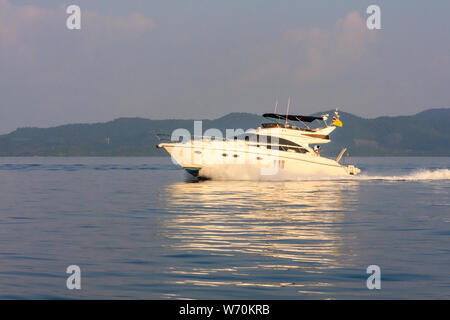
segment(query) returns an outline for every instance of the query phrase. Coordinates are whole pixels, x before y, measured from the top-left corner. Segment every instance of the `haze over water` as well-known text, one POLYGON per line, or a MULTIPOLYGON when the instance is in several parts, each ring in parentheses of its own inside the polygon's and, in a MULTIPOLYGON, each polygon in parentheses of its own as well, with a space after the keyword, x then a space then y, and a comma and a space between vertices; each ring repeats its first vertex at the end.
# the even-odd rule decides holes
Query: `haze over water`
POLYGON ((410 299, 450 299, 450 158, 355 158, 351 160, 365 173, 360 177, 337 180, 249 181, 195 181, 167 158, 0 158, 0 298, 27 298, 36 299, 59 298, 212 299, 377 299, 381 298, 410 299), (81 267, 82 290, 66 289, 66 267, 74 264, 81 267), (368 290, 366 286, 366 267, 374 264, 381 267, 381 290, 368 290))

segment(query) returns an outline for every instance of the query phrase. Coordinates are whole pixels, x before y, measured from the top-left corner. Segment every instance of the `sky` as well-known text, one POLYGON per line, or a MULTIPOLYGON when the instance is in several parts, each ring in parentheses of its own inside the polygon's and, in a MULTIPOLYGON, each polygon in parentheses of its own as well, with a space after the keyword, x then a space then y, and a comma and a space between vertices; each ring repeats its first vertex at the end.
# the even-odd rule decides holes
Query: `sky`
POLYGON ((450 1, 425 1, 403 0, 394 1, 248 0, 209 1, 205 0, 142 0, 114 1, 110 0, 30 1, 0 0, 0 134, 8 133, 19 127, 45 127, 71 123, 109 121, 119 117, 143 117, 153 119, 214 119, 231 112, 248 112, 260 114, 274 111, 275 100, 279 101, 279 110, 284 110, 289 96, 291 98, 290 113, 307 114, 337 108, 367 118, 385 115, 410 115, 429 108, 450 107, 450 1), (66 7, 76 3, 81 9, 81 30, 68 30, 66 7), (381 30, 368 30, 366 8, 373 3, 381 8, 381 30))

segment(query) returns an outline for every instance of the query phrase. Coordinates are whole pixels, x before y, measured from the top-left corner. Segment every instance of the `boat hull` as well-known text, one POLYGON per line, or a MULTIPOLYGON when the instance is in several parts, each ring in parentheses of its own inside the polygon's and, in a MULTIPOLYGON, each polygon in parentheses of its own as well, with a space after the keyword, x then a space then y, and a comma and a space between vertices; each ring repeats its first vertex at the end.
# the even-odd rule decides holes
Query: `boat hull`
POLYGON ((157 146, 164 148, 172 157, 173 161, 177 163, 193 176, 205 178, 211 178, 219 172, 223 178, 227 178, 227 172, 232 174, 229 178, 251 179, 260 176, 276 176, 289 179, 290 176, 302 176, 314 178, 328 176, 346 176, 359 174, 360 170, 352 166, 343 166, 334 160, 309 153, 302 154, 294 152, 286 152, 254 147, 243 145, 237 145, 237 143, 232 141, 202 141, 197 143, 193 142, 183 143, 163 143, 157 146))

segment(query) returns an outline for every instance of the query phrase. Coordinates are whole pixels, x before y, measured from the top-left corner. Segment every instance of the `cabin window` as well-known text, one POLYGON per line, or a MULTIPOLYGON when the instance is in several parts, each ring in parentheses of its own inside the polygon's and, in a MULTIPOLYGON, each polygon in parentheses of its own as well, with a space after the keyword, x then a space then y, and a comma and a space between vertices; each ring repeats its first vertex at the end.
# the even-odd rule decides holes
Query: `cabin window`
POLYGON ((236 154, 234 154, 233 157, 237 158, 239 156, 236 154))
POLYGON ((257 137, 257 141, 267 143, 268 147, 268 149, 272 149, 273 147, 273 145, 283 145, 287 146, 300 147, 299 145, 289 140, 281 138, 269 136, 258 135, 257 137), (272 145, 272 148, 268 146, 272 145))
POLYGON ((228 155, 225 153, 223 153, 222 156, 225 157, 228 155))
POLYGON ((256 147, 264 146, 268 149, 273 149, 283 151, 293 150, 294 152, 303 153, 308 152, 296 143, 286 139, 282 138, 263 135, 255 134, 244 134, 234 137, 236 139, 244 139, 247 143, 251 140, 256 143, 256 147))
POLYGON ((203 152, 199 151, 193 151, 197 154, 201 154, 203 152))

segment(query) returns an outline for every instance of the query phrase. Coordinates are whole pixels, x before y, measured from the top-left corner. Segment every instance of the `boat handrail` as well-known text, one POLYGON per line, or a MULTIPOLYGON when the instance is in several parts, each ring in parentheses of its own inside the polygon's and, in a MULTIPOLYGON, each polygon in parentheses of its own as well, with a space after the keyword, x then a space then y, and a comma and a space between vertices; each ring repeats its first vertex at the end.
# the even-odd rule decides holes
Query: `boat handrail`
POLYGON ((280 128, 296 130, 303 131, 311 132, 315 132, 319 129, 315 128, 312 129, 308 127, 304 128, 302 128, 295 126, 282 124, 274 122, 270 123, 262 123, 262 127, 266 129, 276 128, 280 128))
MULTIPOLYGON (((280 147, 284 147, 292 149, 305 149, 309 151, 310 151, 308 146, 298 145, 292 145, 275 143, 271 142, 272 143, 257 141, 252 140, 234 139, 229 139, 225 138, 219 139, 215 139, 217 137, 211 136, 196 136, 198 135, 194 136, 194 140, 191 139, 191 141, 202 141, 206 140, 215 141, 232 142, 241 141, 246 143, 250 146, 255 146, 257 147, 261 145, 263 146, 280 147), (200 139, 195 140, 195 137, 202 138, 200 139), (214 139, 210 139, 213 137, 214 137, 214 139)), ((273 137, 276 138, 278 137, 273 137)))
POLYGON ((159 141, 164 142, 169 142, 173 141, 171 139, 171 135, 162 133, 155 133, 155 135, 159 141))

